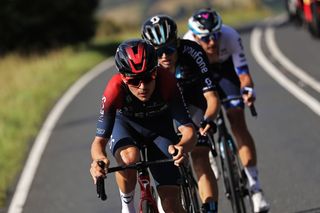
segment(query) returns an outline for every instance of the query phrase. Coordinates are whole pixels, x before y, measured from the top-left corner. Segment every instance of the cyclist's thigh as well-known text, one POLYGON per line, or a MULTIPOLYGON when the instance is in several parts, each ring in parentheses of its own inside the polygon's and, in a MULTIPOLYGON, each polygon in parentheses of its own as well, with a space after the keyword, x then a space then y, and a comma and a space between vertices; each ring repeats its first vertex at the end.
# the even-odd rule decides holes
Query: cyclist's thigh
MULTIPOLYGON (((162 185, 177 185, 178 183, 178 179, 180 178, 180 174, 177 166, 174 165, 172 161, 169 163, 160 164, 153 166, 150 167, 150 170, 154 179, 155 183, 157 186, 162 185)), ((175 143, 172 141, 175 139, 164 137, 159 135, 159 136, 154 139, 153 143, 148 146, 148 159, 152 161, 155 160, 172 158, 171 154, 169 154, 168 150, 168 146, 175 143)), ((171 136, 175 138, 175 134, 171 136)))
MULTIPOLYGON (((213 70, 213 78, 216 84, 217 84, 218 90, 219 95, 222 100, 231 98, 238 97, 241 95, 240 90, 240 83, 239 78, 236 73, 234 69, 233 63, 231 58, 230 57, 227 61, 222 63, 217 70, 213 70)), ((233 100, 223 103, 223 104, 226 109, 231 108, 239 107, 243 108, 244 106, 242 99, 237 99, 239 100, 233 100)))
POLYGON ((133 129, 132 127, 133 125, 126 120, 119 116, 116 116, 114 126, 111 137, 109 142, 109 146, 110 150, 114 156, 117 150, 124 147, 129 147, 131 146, 138 147, 138 145, 134 137, 136 134, 133 129))

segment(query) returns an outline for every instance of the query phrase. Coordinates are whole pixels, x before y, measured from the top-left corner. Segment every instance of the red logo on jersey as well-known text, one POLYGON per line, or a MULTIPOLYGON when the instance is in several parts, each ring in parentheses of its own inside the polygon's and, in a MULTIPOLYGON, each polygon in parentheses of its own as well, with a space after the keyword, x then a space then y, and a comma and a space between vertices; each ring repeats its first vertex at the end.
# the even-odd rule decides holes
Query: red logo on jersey
POLYGON ((134 52, 133 48, 127 48, 126 51, 130 60, 129 59, 130 66, 132 70, 133 73, 140 73, 145 71, 146 65, 145 55, 146 53, 143 44, 139 44, 135 52, 134 52))

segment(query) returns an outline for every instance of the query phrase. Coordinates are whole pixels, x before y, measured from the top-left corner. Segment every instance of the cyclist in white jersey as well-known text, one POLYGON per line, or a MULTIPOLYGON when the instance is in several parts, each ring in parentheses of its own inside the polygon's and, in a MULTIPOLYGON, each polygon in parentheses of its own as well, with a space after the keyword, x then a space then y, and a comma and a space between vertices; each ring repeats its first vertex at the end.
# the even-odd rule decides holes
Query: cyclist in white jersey
POLYGON ((246 125, 244 110, 244 103, 249 106, 253 104, 255 100, 254 84, 249 71, 248 65, 239 33, 231 27, 223 24, 220 16, 217 12, 210 9, 202 9, 195 12, 189 19, 188 23, 189 31, 184 35, 184 39, 195 41, 200 44, 207 54, 209 61, 213 79, 217 87, 219 95, 222 100, 231 100, 223 104, 226 110, 227 116, 231 126, 231 129, 239 147, 239 156, 245 168, 246 173, 252 193, 252 199, 255 213, 268 212, 270 206, 267 202, 262 191, 258 175, 256 150, 254 141, 246 125), (234 97, 243 97, 235 100, 234 97))

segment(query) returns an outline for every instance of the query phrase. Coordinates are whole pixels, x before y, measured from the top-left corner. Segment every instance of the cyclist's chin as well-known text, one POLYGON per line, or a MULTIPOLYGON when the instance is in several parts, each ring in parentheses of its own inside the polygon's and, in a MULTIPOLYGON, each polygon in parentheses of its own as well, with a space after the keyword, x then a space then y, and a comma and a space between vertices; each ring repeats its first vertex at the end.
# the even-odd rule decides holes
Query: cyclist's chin
POLYGON ((151 94, 139 94, 136 96, 140 101, 145 102, 149 100, 151 96, 151 94))
POLYGON ((160 64, 163 68, 167 69, 171 69, 170 68, 172 65, 172 61, 168 60, 160 62, 160 64))

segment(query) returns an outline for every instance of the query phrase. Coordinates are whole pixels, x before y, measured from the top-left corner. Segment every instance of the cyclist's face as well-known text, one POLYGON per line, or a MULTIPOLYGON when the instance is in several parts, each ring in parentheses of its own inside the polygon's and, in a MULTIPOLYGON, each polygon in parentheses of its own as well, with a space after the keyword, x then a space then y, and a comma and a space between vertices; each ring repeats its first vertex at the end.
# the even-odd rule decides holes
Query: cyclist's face
POLYGON ((156 71, 154 71, 149 77, 149 75, 143 78, 137 79, 127 80, 123 78, 123 81, 127 84, 129 89, 133 95, 137 97, 139 100, 144 102, 149 100, 154 91, 155 87, 156 71))
POLYGON ((175 67, 175 66, 177 59, 177 49, 176 44, 171 44, 161 47, 155 47, 158 57, 158 61, 161 66, 167 69, 171 69, 171 68, 175 67))
POLYGON ((214 35, 202 36, 204 37, 195 36, 196 41, 200 44, 207 54, 216 54, 218 50, 220 34, 218 33, 214 35))

